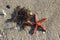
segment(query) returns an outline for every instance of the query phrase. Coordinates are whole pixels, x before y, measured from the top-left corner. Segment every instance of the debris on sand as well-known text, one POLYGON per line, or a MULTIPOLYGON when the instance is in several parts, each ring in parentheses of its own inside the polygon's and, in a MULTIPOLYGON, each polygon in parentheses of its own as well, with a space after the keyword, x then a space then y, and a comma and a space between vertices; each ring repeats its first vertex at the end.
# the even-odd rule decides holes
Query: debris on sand
POLYGON ((5 18, 7 15, 5 11, 5 10, 2 9, 2 11, 5 18))
POLYGON ((8 21, 13 22, 17 22, 19 25, 20 23, 25 26, 25 22, 29 21, 31 18, 33 14, 32 14, 31 10, 24 8, 26 7, 20 8, 22 7, 18 6, 14 9, 14 14, 13 12, 14 17, 13 15, 9 20, 8 18, 8 21))

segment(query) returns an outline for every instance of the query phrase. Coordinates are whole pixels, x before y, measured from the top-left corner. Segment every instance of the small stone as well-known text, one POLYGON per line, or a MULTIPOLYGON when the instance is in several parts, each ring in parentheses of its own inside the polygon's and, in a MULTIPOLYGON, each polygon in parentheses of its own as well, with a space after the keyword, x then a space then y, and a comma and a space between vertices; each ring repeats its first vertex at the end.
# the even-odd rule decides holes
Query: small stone
POLYGON ((8 5, 6 5, 6 8, 10 9, 10 6, 8 5))
POLYGON ((45 32, 42 33, 45 34, 45 32))
POLYGON ((31 21, 26 21, 29 22, 31 21))
POLYGON ((2 11, 4 15, 5 18, 7 14, 6 14, 5 10, 2 9, 2 11))
POLYGON ((0 36, 1 37, 2 37, 1 33, 0 36))
POLYGON ((32 11, 31 13, 30 11, 30 15, 33 15, 32 11))

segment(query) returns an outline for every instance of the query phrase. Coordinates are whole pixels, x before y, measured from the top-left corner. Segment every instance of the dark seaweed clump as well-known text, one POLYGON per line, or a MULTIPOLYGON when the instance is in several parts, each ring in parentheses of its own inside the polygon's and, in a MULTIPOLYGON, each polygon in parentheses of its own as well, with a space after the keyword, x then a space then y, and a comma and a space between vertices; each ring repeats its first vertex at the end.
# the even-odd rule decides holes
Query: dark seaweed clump
POLYGON ((31 11, 30 10, 25 8, 26 7, 20 8, 22 7, 18 6, 14 9, 14 12, 12 14, 10 19, 7 19, 7 21, 11 22, 15 22, 20 25, 20 23, 23 27, 23 29, 26 24, 24 23, 31 19, 32 16, 30 14, 31 11))

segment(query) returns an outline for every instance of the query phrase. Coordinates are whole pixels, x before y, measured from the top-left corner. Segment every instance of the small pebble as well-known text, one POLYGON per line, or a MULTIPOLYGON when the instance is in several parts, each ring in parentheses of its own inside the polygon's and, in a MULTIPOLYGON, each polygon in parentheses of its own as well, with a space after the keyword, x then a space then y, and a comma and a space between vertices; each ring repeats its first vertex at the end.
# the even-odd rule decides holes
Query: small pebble
POLYGON ((1 37, 2 37, 1 33, 0 36, 1 37))
POLYGON ((4 15, 5 18, 7 14, 6 14, 5 10, 2 9, 2 11, 4 15))
POLYGON ((6 5, 6 8, 10 9, 10 6, 8 5, 6 5))
POLYGON ((29 22, 31 21, 26 21, 29 22))
POLYGON ((42 33, 45 34, 45 32, 42 33))
POLYGON ((33 15, 32 11, 31 13, 30 11, 30 15, 33 15))

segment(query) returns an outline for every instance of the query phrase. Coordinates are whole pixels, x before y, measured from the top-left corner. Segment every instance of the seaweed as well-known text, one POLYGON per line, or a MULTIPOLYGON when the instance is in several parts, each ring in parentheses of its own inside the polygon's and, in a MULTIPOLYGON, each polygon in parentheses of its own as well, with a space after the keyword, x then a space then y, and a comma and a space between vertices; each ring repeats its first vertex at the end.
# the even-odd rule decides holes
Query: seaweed
POLYGON ((27 24, 24 23, 28 21, 29 21, 33 15, 30 15, 31 11, 31 10, 24 8, 26 7, 20 8, 22 7, 18 6, 14 9, 14 12, 12 14, 10 19, 7 19, 7 21, 11 22, 15 22, 20 25, 21 23, 23 30, 27 24))

